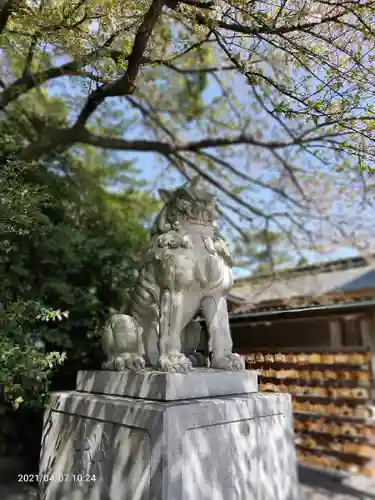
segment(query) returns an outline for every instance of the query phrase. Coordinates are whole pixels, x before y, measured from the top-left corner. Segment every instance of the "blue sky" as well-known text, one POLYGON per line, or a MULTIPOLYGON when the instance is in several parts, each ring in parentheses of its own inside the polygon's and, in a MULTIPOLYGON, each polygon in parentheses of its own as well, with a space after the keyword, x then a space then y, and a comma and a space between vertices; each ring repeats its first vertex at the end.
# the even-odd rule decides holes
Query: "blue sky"
MULTIPOLYGON (((130 159, 134 161, 137 168, 140 172, 139 176, 148 181, 147 189, 149 190, 151 183, 150 181, 155 178, 155 165, 158 164, 157 174, 161 172, 160 163, 156 158, 154 154, 146 153, 122 153, 116 152, 116 157, 124 159, 130 159)), ((358 253, 353 248, 342 248, 329 254, 324 255, 309 251, 303 252, 309 262, 316 262, 329 259, 336 259, 354 256, 358 253)), ((61 95, 61 84, 63 84, 64 90, 63 94, 68 94, 71 99, 80 99, 76 89, 72 86, 69 78, 64 77, 57 81, 51 82, 48 86, 50 94, 61 95)), ((212 80, 205 92, 205 101, 210 102, 214 97, 218 95, 218 87, 212 80)), ((126 138, 137 138, 142 137, 142 130, 134 126, 131 134, 126 138)), ((235 269, 237 275, 247 274, 250 271, 235 269)), ((163 185, 163 187, 172 187, 168 177, 168 183, 163 185)), ((266 195, 264 190, 261 195, 263 197, 263 201, 267 202, 268 200, 264 199, 266 195)), ((177 174, 177 179, 175 183, 179 183, 181 178, 179 179, 177 174)), ((126 103, 124 106, 124 112, 126 112, 126 103)), ((200 137, 196 134, 194 134, 196 139, 200 137)), ((164 183, 160 182, 159 187, 164 183)))

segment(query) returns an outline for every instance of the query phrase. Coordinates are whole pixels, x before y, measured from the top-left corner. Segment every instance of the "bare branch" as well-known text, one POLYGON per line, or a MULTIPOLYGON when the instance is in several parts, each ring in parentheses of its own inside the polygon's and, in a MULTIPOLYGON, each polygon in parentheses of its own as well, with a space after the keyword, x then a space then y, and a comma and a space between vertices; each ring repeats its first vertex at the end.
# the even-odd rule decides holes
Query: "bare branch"
MULTIPOLYGON (((224 160, 206 152, 201 152, 202 155, 206 156, 221 165, 227 170, 237 176, 250 183, 258 186, 272 191, 293 204, 301 208, 303 208, 299 201, 289 196, 284 190, 274 186, 265 183, 258 179, 256 179, 239 170, 232 165, 228 162, 224 160)), ((288 170, 288 173, 291 169, 287 164, 283 166, 288 170)), ((302 189, 299 185, 294 176, 292 181, 296 181, 300 189, 302 189)))
POLYGON ((218 213, 228 224, 230 226, 238 233, 245 242, 249 242, 249 234, 240 227, 233 219, 233 217, 231 217, 222 209, 218 206, 217 207, 217 211, 218 213))
POLYGON ((0 34, 3 32, 7 24, 9 18, 12 12, 12 8, 14 4, 14 0, 7 0, 4 4, 0 11, 0 34))
POLYGON ((87 121, 91 115, 106 98, 112 96, 122 96, 132 94, 135 89, 135 81, 141 65, 143 55, 155 25, 160 17, 163 7, 166 3, 165 0, 153 0, 153 1, 140 26, 135 37, 131 54, 128 58, 128 66, 124 75, 113 83, 108 84, 104 84, 95 91, 91 93, 74 126, 76 128, 84 127, 87 121))
POLYGON ((24 76, 30 73, 29 72, 30 66, 34 57, 35 48, 36 48, 38 41, 38 35, 34 34, 31 40, 29 49, 28 54, 26 58, 24 69, 22 75, 23 76, 24 76))
POLYGON ((179 0, 180 5, 181 4, 184 4, 196 7, 196 8, 205 9, 211 9, 215 6, 215 2, 214 1, 210 1, 204 2, 197 0, 179 0))
POLYGON ((83 66, 85 62, 79 63, 74 61, 65 64, 59 67, 55 67, 39 73, 32 74, 26 73, 21 77, 6 88, 4 90, 0 95, 0 109, 4 109, 9 103, 15 100, 28 91, 37 87, 53 79, 64 76, 74 76, 88 78, 99 83, 103 83, 103 79, 90 72, 81 71, 79 68, 83 66))
POLYGON ((35 160, 48 151, 50 146, 54 148, 60 136, 63 147, 76 143, 87 144, 106 149, 110 149, 128 151, 143 151, 148 152, 153 151, 164 155, 185 152, 193 152, 198 153, 206 149, 249 144, 253 146, 275 150, 308 144, 318 144, 320 140, 327 142, 330 137, 333 138, 346 135, 346 132, 340 132, 305 138, 296 137, 292 140, 287 141, 277 140, 260 140, 251 135, 243 133, 232 137, 209 137, 199 140, 182 142, 174 144, 158 141, 136 140, 129 140, 113 137, 96 135, 85 128, 73 127, 69 129, 51 129, 45 131, 41 139, 40 143, 31 144, 22 151, 21 156, 24 160, 35 160))
POLYGON ((222 21, 218 21, 208 20, 201 15, 197 14, 197 21, 202 24, 206 25, 212 29, 219 28, 236 33, 240 33, 253 36, 264 34, 274 35, 291 33, 296 32, 304 32, 309 29, 326 24, 339 21, 346 12, 341 12, 333 16, 327 16, 319 21, 307 23, 288 26, 281 26, 277 27, 273 26, 260 26, 252 27, 237 23, 229 23, 222 21))
POLYGON ((139 110, 144 117, 149 119, 157 125, 168 137, 174 141, 175 141, 175 137, 170 130, 169 130, 158 116, 156 112, 154 110, 152 113, 147 109, 140 103, 130 96, 126 96, 127 100, 137 109, 139 110))
POLYGON ((231 191, 227 188, 220 182, 216 179, 204 171, 197 165, 184 156, 175 153, 175 156, 185 163, 211 185, 215 186, 217 189, 226 195, 234 201, 256 215, 263 217, 264 216, 263 212, 256 207, 250 204, 231 191))
POLYGON ((148 62, 150 64, 159 64, 175 71, 181 74, 189 74, 200 73, 198 74, 211 73, 225 71, 235 70, 237 68, 232 65, 222 66, 195 68, 180 68, 166 60, 152 60, 144 59, 144 62, 148 62))
POLYGON ((115 32, 97 49, 78 60, 71 61, 60 66, 50 68, 46 70, 31 74, 25 70, 22 76, 7 87, 3 86, 4 91, 0 93, 0 109, 4 109, 7 105, 28 91, 49 81, 62 76, 73 76, 86 77, 103 84, 101 79, 89 72, 80 71, 82 67, 91 63, 99 56, 106 56, 113 57, 119 53, 117 51, 109 50, 109 48, 119 33, 115 32))

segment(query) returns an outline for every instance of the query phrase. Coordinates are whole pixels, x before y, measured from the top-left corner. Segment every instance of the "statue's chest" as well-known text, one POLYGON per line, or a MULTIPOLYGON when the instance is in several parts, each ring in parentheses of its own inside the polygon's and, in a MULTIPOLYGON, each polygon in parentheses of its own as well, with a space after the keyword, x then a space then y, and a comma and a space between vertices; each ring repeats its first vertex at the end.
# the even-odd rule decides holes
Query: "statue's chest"
POLYGON ((187 234, 183 235, 175 233, 164 235, 160 237, 159 241, 162 245, 158 245, 156 251, 154 246, 153 254, 155 261, 161 272, 156 277, 163 287, 176 287, 183 289, 197 288, 197 290, 211 290, 221 286, 230 276, 230 269, 225 263, 223 259, 218 253, 216 249, 211 235, 193 234, 187 234))
POLYGON ((192 251, 194 256, 193 260, 195 268, 195 279, 200 283, 202 287, 210 287, 216 284, 222 279, 225 268, 225 265, 222 259, 217 253, 212 238, 208 236, 201 236, 198 238, 194 238, 192 251))
POLYGON ((213 240, 210 236, 200 235, 193 238, 190 237, 194 250, 200 258, 204 258, 208 255, 217 255, 213 240))

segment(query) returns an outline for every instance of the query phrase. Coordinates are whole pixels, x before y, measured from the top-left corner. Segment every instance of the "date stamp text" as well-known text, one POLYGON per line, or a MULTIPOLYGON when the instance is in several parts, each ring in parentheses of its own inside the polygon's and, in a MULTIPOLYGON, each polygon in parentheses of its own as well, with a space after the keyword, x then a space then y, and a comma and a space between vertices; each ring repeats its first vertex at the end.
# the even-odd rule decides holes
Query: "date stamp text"
POLYGON ((78 483, 91 482, 96 482, 96 474, 52 474, 51 475, 45 474, 18 474, 18 482, 23 483, 32 483, 39 482, 37 483, 48 482, 74 482, 78 483))

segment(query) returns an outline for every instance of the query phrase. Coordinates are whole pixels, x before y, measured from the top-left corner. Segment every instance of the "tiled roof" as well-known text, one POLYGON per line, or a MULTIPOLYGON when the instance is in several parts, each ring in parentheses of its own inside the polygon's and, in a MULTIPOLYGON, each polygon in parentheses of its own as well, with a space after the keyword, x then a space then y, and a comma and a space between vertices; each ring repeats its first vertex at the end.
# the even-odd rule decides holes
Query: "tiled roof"
MULTIPOLYGON (((289 302, 292 308, 297 302, 300 306, 302 302, 319 303, 331 302, 333 297, 342 296, 343 300, 348 296, 355 293, 375 288, 375 268, 374 255, 367 258, 359 257, 315 265, 278 273, 277 275, 251 276, 247 278, 240 278, 236 280, 229 299, 236 305, 233 312, 242 312, 256 309, 268 303, 271 309, 271 304, 284 303, 286 307, 289 302)), ((367 293, 367 296, 375 297, 375 293, 367 293)))

